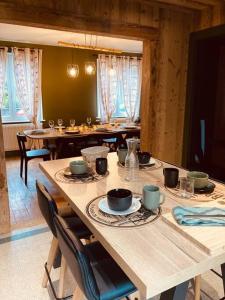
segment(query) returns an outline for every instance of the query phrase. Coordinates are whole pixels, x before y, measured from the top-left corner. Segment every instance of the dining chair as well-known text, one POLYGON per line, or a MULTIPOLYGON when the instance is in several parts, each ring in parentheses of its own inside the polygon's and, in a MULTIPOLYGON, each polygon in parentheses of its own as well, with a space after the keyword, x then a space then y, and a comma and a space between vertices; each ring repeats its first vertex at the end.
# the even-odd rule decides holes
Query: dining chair
POLYGON ((20 155, 20 177, 23 177, 23 167, 25 162, 25 183, 27 186, 27 177, 28 169, 27 171, 28 166, 28 162, 32 159, 39 158, 43 158, 43 160, 50 160, 50 151, 46 149, 40 149, 30 150, 26 149, 26 145, 27 139, 24 133, 18 132, 17 135, 17 139, 19 147, 20 155))
POLYGON ((81 154, 80 150, 86 147, 86 138, 84 137, 77 137, 65 138, 64 137, 56 139, 56 158, 58 159, 63 158, 67 158, 71 157, 80 156, 81 154))
MULTIPOLYGON (((53 235, 53 237, 47 261, 45 265, 45 270, 43 279, 42 284, 43 287, 47 287, 48 280, 53 289, 50 277, 50 273, 54 263, 57 259, 59 254, 61 256, 55 225, 53 219, 54 213, 58 214, 58 210, 55 202, 44 185, 37 181, 36 180, 36 185, 38 202, 40 210, 47 224, 53 235)), ((68 216, 63 218, 66 225, 79 239, 83 239, 89 241, 92 234, 89 230, 79 218, 75 213, 71 216, 68 216)), ((60 278, 64 278, 65 269, 63 265, 61 264, 60 274, 60 278)), ((58 292, 60 296, 62 293, 62 284, 60 284, 58 292)), ((54 288, 53 292, 55 296, 54 288)), ((62 282, 62 280, 59 281, 62 282)))
POLYGON ((76 233, 71 230, 63 219, 59 215, 55 214, 54 219, 60 249, 62 253, 62 266, 68 266, 77 284, 73 296, 73 300, 80 300, 86 298, 88 300, 113 300, 125 298, 129 299, 128 296, 136 291, 136 288, 118 265, 99 242, 95 242, 85 245, 81 243, 76 233))

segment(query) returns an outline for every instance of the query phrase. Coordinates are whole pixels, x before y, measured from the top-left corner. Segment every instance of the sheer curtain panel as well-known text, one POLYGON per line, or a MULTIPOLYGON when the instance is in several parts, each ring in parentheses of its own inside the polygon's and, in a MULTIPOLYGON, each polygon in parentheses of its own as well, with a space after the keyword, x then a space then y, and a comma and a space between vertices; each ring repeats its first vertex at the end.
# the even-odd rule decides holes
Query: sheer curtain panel
POLYGON ((133 121, 139 116, 141 87, 142 65, 142 59, 137 57, 108 55, 99 55, 97 62, 97 77, 98 99, 99 113, 102 121, 109 121, 111 117, 126 117, 132 121, 133 121))
POLYGON ((2 47, 4 48, 0 48, 0 110, 2 106, 4 92, 6 76, 6 70, 7 60, 7 56, 8 48, 6 47, 2 47))
POLYGON ((139 116, 140 104, 141 84, 142 68, 142 60, 136 57, 125 56, 118 59, 118 65, 121 83, 122 93, 121 93, 126 111, 127 116, 131 121, 135 121, 139 116))
POLYGON ((118 94, 118 72, 116 56, 110 56, 112 55, 107 56, 103 54, 99 54, 97 61, 97 70, 98 68, 97 76, 97 80, 98 96, 99 102, 98 102, 101 120, 105 122, 105 121, 109 122, 115 110, 116 106, 116 101, 118 94))
POLYGON ((18 97, 22 108, 24 111, 30 122, 34 124, 34 128, 37 128, 39 125, 41 113, 42 105, 41 81, 42 69, 42 49, 33 49, 27 48, 23 49, 17 48, 13 48, 13 52, 14 70, 17 92, 18 97))

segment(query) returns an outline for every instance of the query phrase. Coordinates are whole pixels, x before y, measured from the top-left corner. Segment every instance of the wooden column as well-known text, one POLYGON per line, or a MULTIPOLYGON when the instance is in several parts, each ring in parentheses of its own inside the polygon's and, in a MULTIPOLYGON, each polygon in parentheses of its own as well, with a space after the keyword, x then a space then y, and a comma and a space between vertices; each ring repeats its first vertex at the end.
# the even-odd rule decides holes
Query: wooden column
POLYGON ((143 77, 141 107, 141 124, 142 128, 141 137, 141 143, 142 149, 152 152, 153 156, 175 164, 181 164, 182 156, 182 152, 186 90, 186 81, 188 54, 188 49, 189 35, 192 29, 194 18, 189 14, 167 10, 161 10, 160 17, 160 36, 159 41, 144 41, 143 54, 143 77))
POLYGON ((7 182, 6 171, 5 156, 4 147, 3 134, 2 125, 1 114, 1 110, 0 112, 0 234, 2 233, 6 233, 10 231, 10 225, 9 204, 8 197, 7 182))
POLYGON ((143 55, 142 78, 142 82, 141 105, 141 147, 142 151, 149 151, 154 154, 154 149, 155 141, 153 140, 156 123, 155 120, 154 102, 157 97, 156 95, 158 90, 157 87, 157 49, 158 41, 144 40, 143 45, 143 55))

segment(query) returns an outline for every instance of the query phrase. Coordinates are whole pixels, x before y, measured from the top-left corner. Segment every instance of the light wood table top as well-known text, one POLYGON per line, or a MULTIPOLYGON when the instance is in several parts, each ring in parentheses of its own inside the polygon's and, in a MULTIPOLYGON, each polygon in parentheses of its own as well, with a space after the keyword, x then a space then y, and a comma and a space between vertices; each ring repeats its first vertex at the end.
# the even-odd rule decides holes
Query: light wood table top
POLYGON ((92 130, 85 129, 84 131, 80 131, 79 133, 66 133, 66 128, 61 131, 57 129, 41 129, 40 133, 36 134, 35 135, 35 130, 25 130, 24 133, 28 138, 33 139, 44 139, 42 140, 55 139, 65 137, 69 138, 87 136, 101 135, 105 135, 107 139, 107 135, 118 134, 125 134, 131 132, 136 132, 140 130, 140 127, 139 127, 132 129, 128 129, 119 127, 117 128, 111 128, 107 130, 109 131, 97 131, 92 129, 92 130))
MULTIPOLYGON (((109 170, 110 174, 101 181, 83 184, 69 184, 56 181, 54 176, 57 171, 68 166, 70 161, 74 160, 74 158, 43 162, 40 163, 40 168, 47 176, 58 188, 70 203, 76 212, 93 233, 124 271, 136 286, 144 299, 148 299, 168 289, 194 277, 220 264, 225 262, 225 252, 223 251, 214 255, 209 255, 201 250, 199 247, 166 223, 160 218, 153 222, 140 227, 132 228, 118 228, 105 226, 97 223, 88 216, 86 212, 86 206, 93 198, 107 193, 110 189, 122 187, 127 188, 137 193, 142 193, 143 186, 146 184, 155 184, 162 187, 163 179, 163 175, 162 168, 150 171, 143 170, 139 171, 139 179, 135 182, 128 182, 124 180, 126 170, 118 166, 116 153, 110 153, 108 156, 109 170)), ((168 213, 175 205, 198 205, 193 201, 183 200, 172 196, 164 190, 166 196, 166 200, 162 207, 163 213, 168 213)), ((180 176, 185 176, 186 171, 180 169, 180 176)), ((220 238, 215 235, 215 240, 220 238)), ((163 166, 169 166, 165 162, 163 166)))

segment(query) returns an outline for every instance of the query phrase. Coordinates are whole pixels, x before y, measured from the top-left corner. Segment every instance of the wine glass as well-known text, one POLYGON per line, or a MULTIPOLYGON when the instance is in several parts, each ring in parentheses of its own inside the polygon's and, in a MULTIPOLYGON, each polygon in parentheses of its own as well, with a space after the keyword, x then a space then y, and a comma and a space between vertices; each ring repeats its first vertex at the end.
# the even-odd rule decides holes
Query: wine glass
POLYGON ((90 128, 91 122, 91 117, 87 117, 87 123, 90 128))
POLYGON ((48 124, 49 122, 49 126, 52 130, 54 127, 54 120, 49 120, 48 124))
POLYGON ((73 129, 75 125, 75 119, 70 119, 70 125, 73 129))
POLYGON ((58 119, 57 123, 58 121, 58 126, 61 128, 63 124, 63 120, 62 119, 58 119))

